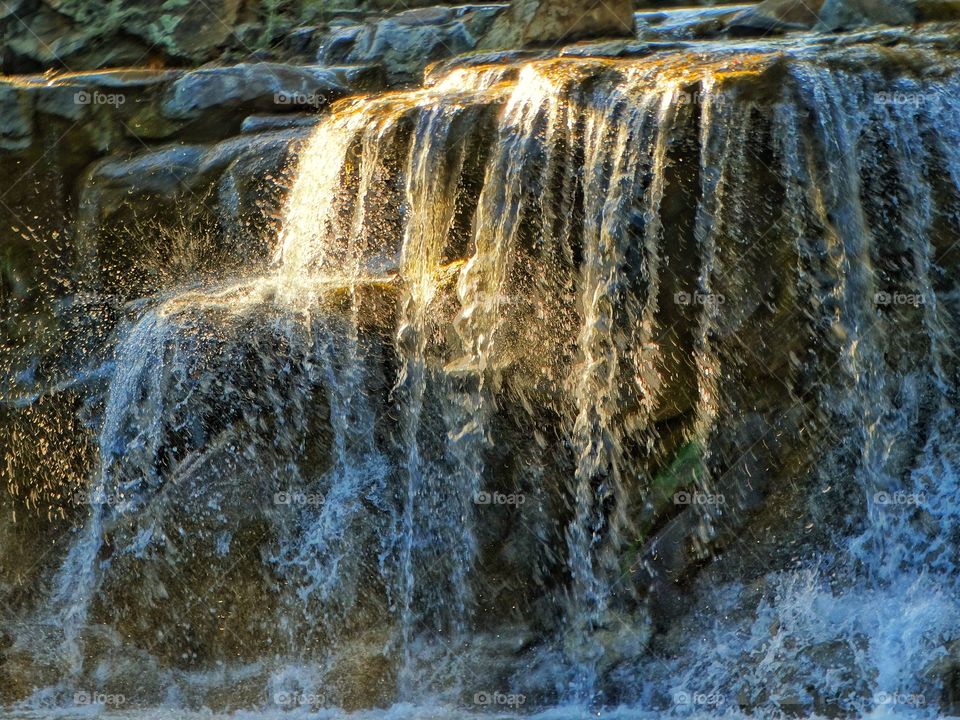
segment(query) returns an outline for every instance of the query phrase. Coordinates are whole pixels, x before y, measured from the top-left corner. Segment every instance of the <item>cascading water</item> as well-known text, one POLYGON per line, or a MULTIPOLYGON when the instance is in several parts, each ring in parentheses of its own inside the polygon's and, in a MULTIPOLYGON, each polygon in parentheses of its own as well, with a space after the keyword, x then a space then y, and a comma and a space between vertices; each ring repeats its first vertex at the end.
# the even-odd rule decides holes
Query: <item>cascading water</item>
POLYGON ((555 718, 684 715, 935 715, 951 708, 960 672, 957 552, 956 295, 953 251, 960 225, 960 62, 932 40, 891 34, 903 47, 867 35, 835 47, 803 39, 748 46, 721 43, 644 58, 567 57, 451 70, 424 88, 340 102, 320 123, 300 159, 271 269, 218 287, 192 288, 144 301, 116 331, 109 388, 90 402, 99 425, 98 468, 90 477, 90 515, 55 574, 43 608, 22 610, 16 643, 67 678, 37 686, 16 712, 63 707, 75 687, 122 688, 135 707, 313 712, 324 718, 389 706, 394 717, 459 717, 494 710, 555 718))

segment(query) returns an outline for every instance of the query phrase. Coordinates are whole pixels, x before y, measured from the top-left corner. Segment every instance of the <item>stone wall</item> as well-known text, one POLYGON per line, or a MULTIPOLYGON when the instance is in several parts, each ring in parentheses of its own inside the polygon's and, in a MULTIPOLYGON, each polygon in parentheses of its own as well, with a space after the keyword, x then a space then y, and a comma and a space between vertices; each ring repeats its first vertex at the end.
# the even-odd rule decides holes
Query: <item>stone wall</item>
POLYGON ((428 0, 232 0, 207 0, 198 3, 179 0, 8 0, 0 5, 1 71, 9 74, 41 71, 50 68, 78 70, 121 66, 164 65, 184 66, 200 64, 219 58, 292 59, 301 51, 304 37, 338 19, 360 17, 372 13, 392 12, 434 4, 428 0))

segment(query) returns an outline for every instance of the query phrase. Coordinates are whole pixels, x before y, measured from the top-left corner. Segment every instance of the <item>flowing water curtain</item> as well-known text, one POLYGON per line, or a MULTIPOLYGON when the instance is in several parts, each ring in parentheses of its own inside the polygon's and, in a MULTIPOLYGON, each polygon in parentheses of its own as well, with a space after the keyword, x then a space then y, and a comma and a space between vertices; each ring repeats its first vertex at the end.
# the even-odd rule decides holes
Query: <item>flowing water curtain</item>
POLYGON ((396 473, 390 459, 380 446, 377 429, 378 404, 385 380, 377 377, 374 359, 382 350, 358 335, 354 318, 316 313, 309 326, 311 341, 307 354, 329 410, 326 415, 330 457, 324 470, 306 452, 302 461, 291 460, 281 515, 288 511, 293 516, 278 518, 283 529, 271 562, 295 591, 285 608, 290 647, 307 656, 318 649, 304 639, 318 634, 324 646, 320 652, 329 652, 338 639, 357 629, 358 622, 377 622, 389 603, 390 573, 379 561, 389 550, 389 539, 378 529, 393 524, 396 511, 389 485, 396 473))
MULTIPOLYGON (((709 444, 719 410, 719 397, 722 366, 714 345, 721 308, 716 278, 731 269, 722 264, 723 252, 718 246, 718 237, 724 229, 724 212, 730 184, 736 182, 735 174, 743 165, 736 166, 736 154, 742 154, 745 140, 747 113, 724 95, 716 93, 714 80, 708 76, 703 82, 703 100, 700 119, 700 165, 701 193, 694 229, 694 236, 701 263, 697 280, 696 303, 700 308, 694 362, 697 369, 698 399, 691 439, 700 449, 704 471, 698 474, 698 492, 709 493, 711 488, 705 469, 709 460, 709 444)), ((711 540, 712 530, 710 517, 706 514, 700 533, 700 542, 706 545, 711 540)))
POLYGON ((298 173, 288 199, 274 260, 280 278, 296 285, 311 278, 345 282, 376 274, 380 268, 375 261, 380 257, 380 266, 389 267, 389 254, 398 247, 390 231, 396 231, 401 197, 390 189, 389 178, 403 173, 392 154, 402 145, 403 115, 410 112, 410 106, 401 99, 374 97, 346 101, 319 124, 298 161, 298 173))
MULTIPOLYGON (((886 425, 898 421, 890 404, 890 383, 897 379, 886 374, 880 347, 885 335, 883 322, 878 320, 874 300, 878 291, 872 249, 877 240, 868 226, 860 200, 861 169, 857 141, 862 131, 865 88, 854 85, 820 71, 799 87, 802 92, 808 92, 818 111, 813 140, 820 153, 833 152, 839 154, 838 163, 830 165, 822 175, 821 222, 825 228, 828 252, 837 281, 831 301, 835 319, 834 332, 841 340, 841 368, 848 378, 851 391, 841 401, 851 412, 859 447, 855 470, 866 497, 868 529, 876 528, 883 511, 876 501, 876 493, 890 489, 896 480, 887 476, 886 467, 890 447, 885 437, 886 425)), ((873 534, 870 542, 879 546, 871 550, 868 565, 882 557, 886 538, 882 532, 873 534)))
POLYGON ((490 424, 504 371, 517 348, 511 348, 505 338, 504 325, 511 320, 512 289, 511 278, 522 214, 532 165, 525 162, 535 153, 546 104, 555 101, 549 79, 526 66, 507 97, 497 120, 496 138, 488 159, 473 223, 473 253, 459 273, 457 291, 460 310, 453 322, 456 338, 453 355, 444 370, 453 392, 452 402, 445 411, 451 441, 449 452, 457 471, 456 478, 471 499, 486 488, 484 455, 490 443, 490 424))
POLYGON ((960 116, 957 78, 952 78, 946 82, 923 86, 920 96, 922 104, 921 135, 929 147, 923 174, 929 183, 936 178, 936 186, 930 189, 935 199, 929 236, 933 242, 917 251, 924 305, 925 328, 929 336, 936 383, 942 399, 930 432, 925 440, 920 470, 915 472, 914 491, 923 494, 927 503, 924 510, 938 519, 940 530, 924 540, 914 549, 914 559, 919 557, 939 571, 954 572, 960 563, 957 552, 960 529, 960 509, 954 501, 960 476, 960 444, 955 443, 958 358, 952 349, 960 335, 957 322, 959 308, 951 296, 950 290, 956 281, 956 265, 951 258, 960 229, 960 132, 960 124, 949 121, 960 116))
MULTIPOLYGON (((887 166, 894 175, 904 171, 904 153, 918 152, 913 121, 899 118, 895 121, 875 102, 884 85, 850 77, 838 78, 813 65, 798 81, 800 93, 808 107, 815 107, 817 121, 810 141, 816 157, 837 152, 840 161, 826 166, 814 159, 821 181, 814 188, 813 206, 826 237, 826 250, 835 280, 828 306, 833 312, 833 335, 839 339, 841 372, 848 378, 847 389, 840 389, 834 404, 849 413, 845 422, 860 440, 851 461, 867 508, 866 523, 854 551, 875 579, 883 581, 899 563, 895 556, 902 550, 903 534, 889 531, 889 524, 902 509, 887 507, 886 497, 905 490, 910 435, 916 433, 921 390, 896 356, 912 352, 904 346, 887 349, 889 342, 901 343, 910 326, 899 327, 893 313, 882 303, 890 287, 895 294, 907 291, 893 276, 902 265, 901 283, 926 283, 915 274, 923 265, 922 257, 903 248, 905 243, 929 243, 923 230, 926 199, 903 197, 889 207, 877 207, 877 194, 896 197, 901 190, 882 174, 887 166), (892 143, 892 156, 879 161, 887 143, 892 143)), ((918 303, 914 311, 922 316, 908 325, 924 327, 929 309, 918 303)), ((905 191, 923 193, 922 185, 905 191)), ((907 162, 922 162, 922 157, 912 157, 907 162)))
POLYGON ((942 274, 932 242, 935 214, 950 212, 937 206, 943 195, 935 192, 927 178, 933 176, 932 140, 938 134, 944 117, 951 117, 949 100, 939 86, 908 80, 896 83, 890 94, 874 93, 874 126, 883 129, 872 142, 866 199, 875 201, 885 189, 893 208, 878 207, 873 213, 892 220, 881 230, 881 278, 887 282, 874 298, 879 313, 890 318, 887 334, 896 341, 885 352, 889 369, 901 379, 897 397, 901 420, 891 429, 900 434, 890 454, 912 464, 902 471, 902 483, 875 492, 882 505, 884 531, 903 540, 884 560, 888 574, 919 566, 942 572, 956 568, 956 556, 927 548, 950 536, 957 517, 943 500, 957 479, 949 466, 957 451, 950 439, 956 392, 953 364, 949 348, 958 336, 955 317, 937 294, 936 281, 942 274), (913 99, 916 113, 903 113, 884 99, 888 97, 913 99), (941 529, 932 537, 922 529, 921 514, 933 515, 941 529), (884 167, 892 168, 898 184, 893 190, 881 188, 884 167), (929 453, 931 442, 936 437, 940 459, 929 453))
MULTIPOLYGON (((88 492, 91 515, 57 576, 52 605, 62 616, 69 667, 79 673, 84 663, 83 643, 92 607, 101 619, 123 606, 143 608, 122 622, 148 621, 151 602, 166 597, 176 571, 187 573, 192 560, 208 550, 215 556, 230 556, 231 536, 240 536, 244 528, 224 521, 218 507, 226 503, 239 519, 260 511, 270 531, 257 542, 279 544, 271 560, 301 602, 280 605, 289 612, 278 620, 290 647, 315 647, 314 638, 336 637, 346 617, 359 615, 355 606, 376 604, 376 577, 369 570, 385 552, 386 537, 376 531, 394 511, 386 490, 390 466, 378 447, 370 394, 384 383, 368 370, 368 340, 359 338, 353 316, 343 316, 334 297, 307 309, 276 304, 274 277, 217 291, 184 293, 163 302, 120 331, 100 437, 101 467, 88 492), (330 431, 317 432, 317 412, 330 431), (324 502, 300 503, 303 496, 325 498, 324 502), (207 498, 199 508, 189 504, 200 495, 207 498)), ((190 618, 189 606, 201 602, 196 589, 185 587, 177 600, 167 599, 170 611, 190 618)), ((233 571, 251 549, 243 546, 227 568, 233 571)), ((260 605, 269 615, 271 604, 260 605)))
POLYGON ((805 232, 797 185, 808 180, 792 176, 779 146, 782 140, 796 140, 795 129, 776 120, 791 111, 793 101, 785 91, 777 92, 762 83, 732 83, 720 71, 701 75, 694 116, 698 123, 699 191, 691 233, 698 261, 692 285, 673 299, 688 308, 693 326, 692 354, 697 392, 685 439, 697 458, 692 487, 685 497, 698 520, 690 557, 703 560, 730 541, 760 494, 769 492, 768 474, 775 471, 782 428, 809 421, 799 395, 806 381, 800 368, 805 351, 816 339, 800 303, 810 300, 798 286, 804 282, 803 255, 796 250, 805 232), (744 445, 745 433, 753 437, 744 445))
POLYGON ((395 341, 401 364, 396 386, 401 404, 400 419, 406 482, 400 538, 401 628, 404 657, 401 691, 411 693, 415 684, 413 649, 414 636, 422 627, 434 634, 450 633, 457 642, 466 630, 472 599, 470 575, 475 551, 472 535, 472 483, 461 476, 463 469, 446 457, 446 427, 434 417, 423 418, 425 403, 451 403, 450 389, 444 386, 444 378, 428 365, 428 347, 436 322, 430 312, 436 313, 444 258, 456 207, 456 194, 463 163, 463 145, 451 138, 451 131, 463 110, 438 98, 420 109, 406 167, 406 203, 408 216, 401 256, 401 271, 404 287, 395 341))
POLYGON ((675 84, 658 85, 642 72, 615 78, 615 87, 599 90, 585 110, 584 227, 580 309, 579 359, 569 379, 577 414, 572 427, 578 459, 571 489, 576 511, 568 531, 569 560, 573 581, 572 632, 581 636, 570 644, 578 669, 572 692, 580 701, 591 701, 596 691, 596 663, 603 651, 592 639, 593 632, 609 623, 607 612, 628 610, 632 584, 623 582, 621 554, 636 534, 628 513, 631 497, 645 479, 633 476, 639 468, 623 455, 634 431, 649 432, 656 398, 650 378, 638 384, 639 374, 657 361, 648 351, 653 347, 659 286, 660 216, 666 148, 670 137, 678 89, 675 84), (639 205, 645 220, 642 238, 630 232, 629 221, 639 205), (623 405, 638 402, 628 394, 639 393, 640 412, 626 426, 623 405), (634 244, 640 244, 640 267, 630 267, 634 244), (649 173, 649 188, 641 181, 649 173))
POLYGON ((454 72, 434 87, 346 105, 321 125, 304 154, 277 254, 281 277, 298 282, 335 273, 357 277, 393 265, 397 270, 402 292, 396 347, 401 366, 394 399, 399 402, 401 453, 407 487, 402 494, 395 532, 384 532, 398 547, 385 548, 381 556, 383 574, 391 576, 393 602, 398 602, 406 679, 413 673, 409 650, 418 632, 463 634, 471 595, 468 576, 475 552, 468 523, 474 490, 482 466, 480 445, 464 441, 463 424, 473 423, 472 407, 464 421, 450 387, 461 381, 458 372, 448 377, 427 368, 427 345, 437 320, 429 315, 443 275, 441 266, 458 197, 457 192, 473 117, 466 117, 455 141, 447 143, 452 126, 467 116, 458 100, 483 103, 486 92, 503 74, 503 69, 484 69, 472 73, 454 72), (449 440, 446 427, 422 420, 424 402, 438 402, 445 422, 455 426, 449 440), (400 220, 404 238, 398 261, 390 258, 400 220), (396 195, 397 179, 404 179, 403 195, 396 195))
MULTIPOLYGON (((808 303, 807 320, 817 342, 809 359, 823 440, 817 473, 835 473, 819 480, 825 503, 854 501, 838 511, 851 518, 860 504, 873 508, 858 527, 834 527, 835 541, 850 553, 827 554, 803 569, 769 577, 776 594, 758 604, 754 625, 741 629, 741 642, 733 642, 737 626, 713 628, 710 644, 692 643, 673 668, 678 687, 727 688, 749 698, 765 685, 769 693, 755 703, 804 705, 835 690, 820 676, 817 661, 796 648, 827 648, 861 638, 843 662, 842 692, 832 698, 849 711, 869 710, 885 692, 926 693, 922 678, 957 619, 958 607, 950 597, 955 565, 941 539, 955 533, 955 516, 940 499, 941 488, 955 487, 956 428, 949 427, 956 366, 946 349, 956 334, 955 320, 935 286, 947 268, 936 265, 930 228, 940 213, 953 213, 956 173, 943 172, 952 182, 948 192, 932 193, 924 177, 941 128, 949 134, 956 123, 957 105, 937 105, 937 110, 906 116, 881 101, 885 95, 939 97, 944 87, 907 84, 894 90, 879 76, 865 80, 841 75, 812 60, 798 65, 774 113, 775 138, 786 196, 784 227, 797 252, 797 302, 808 303), (898 310, 890 299, 898 287, 932 295, 898 310), (839 473, 853 475, 855 494, 835 493, 846 481, 839 473)), ((744 587, 713 589, 711 602, 731 613, 742 602, 744 587)))
MULTIPOLYGON (((163 316, 152 312, 133 326, 116 352, 115 371, 107 397, 103 425, 99 438, 100 470, 91 481, 88 497, 90 515, 78 541, 73 544, 56 578, 51 605, 59 613, 66 637, 65 647, 71 672, 79 673, 83 662, 82 632, 86 625, 90 606, 99 585, 98 562, 108 515, 111 511, 110 498, 120 498, 124 477, 119 474, 128 461, 132 470, 124 474, 128 482, 146 484, 149 491, 159 486, 154 460, 163 434, 164 355, 169 352, 168 337, 171 328, 163 316)), ((129 503, 136 502, 135 487, 128 491, 129 503)), ((127 510, 124 504, 112 510, 121 513, 127 510)))
POLYGON ((298 174, 288 199, 275 256, 275 263, 281 268, 284 275, 293 281, 320 270, 336 271, 344 259, 345 249, 334 234, 333 222, 344 166, 357 134, 369 118, 365 111, 365 100, 356 100, 350 105, 320 124, 298 161, 298 174))
MULTIPOLYGON (((716 302, 704 302, 698 341, 698 359, 701 399, 695 426, 698 439, 709 448, 710 428, 732 411, 730 391, 738 384, 736 351, 765 365, 772 348, 740 346, 732 353, 726 340, 742 304, 748 301, 749 276, 741 270, 758 243, 787 242, 796 268, 788 268, 789 295, 800 305, 801 325, 814 355, 791 358, 794 368, 810 363, 807 373, 816 376, 811 389, 827 402, 835 392, 816 384, 831 385, 831 367, 839 360, 840 348, 833 354, 830 328, 836 321, 832 301, 840 275, 820 248, 827 226, 823 220, 821 190, 823 184, 816 152, 809 145, 809 124, 792 86, 785 87, 775 105, 767 107, 772 121, 777 181, 784 186, 784 206, 778 222, 757 232, 743 212, 752 205, 749 177, 760 161, 753 153, 758 141, 750 114, 754 108, 707 84, 703 106, 701 174, 704 190, 696 230, 702 256, 699 292, 716 302)), ((840 621, 810 606, 823 600, 823 577, 818 569, 788 574, 773 584, 781 595, 759 604, 755 626, 726 655, 724 628, 715 627, 716 648, 700 645, 696 650, 714 658, 679 669, 678 687, 741 693, 752 702, 758 684, 769 686, 765 702, 775 705, 810 701, 792 685, 782 685, 781 673, 786 665, 808 673, 812 666, 790 647, 799 637, 814 645, 840 621), (757 672, 743 670, 755 664, 757 672)), ((716 591, 718 604, 729 603, 731 612, 745 588, 716 591)), ((717 526, 715 517, 708 516, 700 538, 706 548, 717 526)), ((836 419, 805 416, 806 432, 817 432, 812 422, 835 423, 836 419)), ((792 382, 791 394, 804 391, 804 374, 792 382)), ((717 492, 717 484, 705 486, 704 492, 717 492)), ((728 483, 719 488, 725 495, 729 506, 728 483)), ((766 335, 767 342, 778 342, 776 336, 766 335)))

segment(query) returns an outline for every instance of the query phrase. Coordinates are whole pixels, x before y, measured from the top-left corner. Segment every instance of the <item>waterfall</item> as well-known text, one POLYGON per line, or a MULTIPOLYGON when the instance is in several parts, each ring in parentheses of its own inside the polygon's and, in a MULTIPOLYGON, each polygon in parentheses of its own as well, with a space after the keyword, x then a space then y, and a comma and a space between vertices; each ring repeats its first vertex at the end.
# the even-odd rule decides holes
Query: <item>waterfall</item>
POLYGON ((109 674, 89 638, 155 656, 185 688, 200 669, 238 664, 277 694, 325 688, 316 706, 370 707, 410 702, 479 712, 491 697, 530 697, 530 711, 556 706, 589 713, 620 705, 635 713, 867 714, 901 696, 933 704, 944 683, 931 675, 958 639, 957 566, 956 293, 952 245, 960 229, 960 90, 958 65, 927 48, 836 47, 776 41, 748 48, 726 44, 636 58, 563 57, 453 69, 424 87, 340 101, 323 116, 301 154, 270 268, 214 287, 177 288, 135 306, 115 333, 112 379, 102 401, 98 468, 90 478, 90 515, 55 577, 51 606, 65 633, 64 665, 75 678, 109 674), (891 76, 908 63, 942 66, 940 73, 891 76), (225 607, 206 608, 206 591, 226 585, 225 607), (920 97, 910 113, 887 101, 920 97))
MULTIPOLYGON (((943 171, 949 193, 934 193, 929 185, 939 128, 954 123, 956 107, 944 87, 907 82, 892 91, 874 74, 846 75, 806 61, 791 70, 792 83, 774 110, 780 177, 785 185, 784 225, 796 246, 796 302, 808 302, 803 327, 821 340, 814 353, 791 362, 816 374, 792 392, 800 403, 816 397, 826 441, 810 482, 847 512, 846 522, 865 511, 854 527, 827 525, 838 547, 803 565, 777 572, 751 618, 734 619, 747 588, 736 583, 716 585, 686 625, 693 633, 700 623, 712 620, 709 643, 690 638, 660 676, 682 694, 730 697, 791 712, 864 713, 885 709, 925 717, 936 702, 923 674, 944 658, 943 639, 951 636, 960 610, 953 599, 955 556, 943 549, 943 538, 955 536, 954 516, 942 494, 956 486, 952 459, 958 436, 948 428, 954 413, 955 366, 945 353, 957 334, 943 283, 947 272, 932 242, 934 218, 952 217, 956 174, 943 171), (925 104, 906 115, 884 100, 896 95, 925 98, 925 104), (816 653, 835 652, 833 677, 825 677, 816 653)), ((701 226, 700 237, 709 238, 702 278, 715 274, 724 249, 716 243, 725 233, 718 220, 751 197, 741 189, 743 138, 752 138, 746 116, 712 117, 702 148, 716 148, 717 156, 700 156, 715 200, 701 226)), ((729 387, 729 376, 710 362, 697 361, 729 387)), ((829 524, 829 503, 821 501, 814 517, 829 524)), ((709 95, 702 112, 720 113, 709 95)), ((719 308, 720 320, 730 307, 730 297, 719 308)))

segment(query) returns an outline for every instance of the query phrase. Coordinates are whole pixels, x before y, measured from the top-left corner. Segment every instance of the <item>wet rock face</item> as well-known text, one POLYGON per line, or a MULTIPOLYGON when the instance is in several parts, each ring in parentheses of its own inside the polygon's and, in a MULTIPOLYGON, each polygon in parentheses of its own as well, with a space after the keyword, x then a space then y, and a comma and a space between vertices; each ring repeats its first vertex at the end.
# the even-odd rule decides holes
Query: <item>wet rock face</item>
POLYGON ((908 24, 920 19, 917 8, 908 3, 892 0, 825 0, 819 9, 817 27, 826 30, 837 30, 877 24, 896 25, 908 24))
POLYGON ((203 61, 215 54, 232 32, 240 11, 241 0, 214 0, 208 3, 184 3, 173 0, 142 2, 136 1, 92 3, 82 0, 27 0, 16 4, 0 19, 7 42, 4 61, 12 69, 38 67, 76 67, 80 68, 141 63, 145 60, 165 55, 189 62, 203 61))
POLYGON ((809 2, 801 2, 797 0, 768 0, 742 11, 727 20, 727 30, 735 34, 749 34, 753 33, 796 30, 813 28, 820 20, 819 11, 823 4, 823 0, 813 0, 809 2))
POLYGON ((33 118, 29 100, 21 94, 11 85, 0 86, 0 130, 0 148, 6 151, 22 150, 30 144, 33 131, 33 118))
POLYGON ((32 131, 50 124, 52 118, 88 126, 80 129, 90 138, 91 149, 105 154, 121 150, 123 142, 146 143, 172 139, 194 141, 222 139, 238 132, 246 115, 263 112, 278 114, 321 110, 336 100, 356 91, 373 89, 380 85, 379 69, 367 65, 337 66, 300 65, 294 66, 272 63, 244 63, 190 71, 137 69, 121 69, 42 76, 32 75, 0 79, 0 112, 6 122, 0 132, 0 151, 24 151, 40 139, 32 137, 32 131))
POLYGON ((897 0, 813 0, 806 2, 799 0, 765 0, 757 5, 738 12, 726 20, 726 31, 735 35, 749 35, 807 29, 815 29, 825 31, 839 31, 874 25, 907 25, 915 22, 948 20, 960 18, 960 5, 948 1, 936 0, 929 2, 901 2, 897 0))
MULTIPOLYGON (((117 241, 106 255, 123 258, 131 248, 119 239, 136 226, 142 231, 166 212, 162 225, 191 232, 187 218, 214 217, 207 203, 218 197, 227 214, 213 221, 239 252, 259 253, 241 239, 264 231, 275 212, 289 151, 296 147, 296 134, 260 143, 258 135, 290 123, 307 133, 318 111, 344 95, 380 84, 379 70, 363 66, 344 68, 255 63, 196 71, 130 69, 0 79, 0 172, 16 180, 5 189, 0 215, 0 230, 5 236, 3 276, 5 299, 11 309, 1 330, 13 348, 21 345, 19 325, 46 326, 52 308, 40 312, 44 291, 48 299, 80 290, 72 284, 85 260, 104 249, 98 239, 109 235, 117 241), (94 179, 108 187, 139 188, 128 198, 117 197, 105 205, 92 201, 94 179), (124 157, 114 171, 99 177, 92 166, 109 157, 124 157), (242 132, 246 118, 264 113, 274 119, 267 122, 255 121, 242 132), (153 152, 171 164, 161 168, 150 160, 153 152), (238 140, 220 148, 217 143, 237 135, 238 140), (121 217, 128 228, 118 235, 121 217), (168 150, 170 141, 183 145, 168 150), (90 231, 91 221, 100 229, 90 231)), ((203 223, 192 228, 197 237, 209 237, 210 222, 203 223)))
POLYGON ((231 111, 239 107, 266 109, 315 107, 320 109, 348 92, 343 72, 327 67, 294 67, 278 64, 259 63, 190 71, 175 81, 170 88, 161 110, 162 116, 174 120, 194 119, 215 108, 231 111))
POLYGON ((322 39, 318 59, 326 63, 358 63, 383 65, 390 83, 401 83, 418 80, 429 63, 473 50, 496 16, 503 12, 503 7, 495 5, 469 5, 455 8, 437 7, 411 10, 380 18, 371 18, 360 24, 345 24, 334 28, 322 39))
POLYGON ((213 0, 201 3, 178 0, 116 0, 95 3, 84 0, 11 0, 0 7, 0 67, 7 73, 28 73, 52 68, 79 70, 133 65, 156 64, 183 66, 197 65, 216 59, 233 63, 250 59, 309 62, 316 49, 316 42, 334 19, 358 21, 373 16, 432 5, 434 0, 414 0, 398 5, 387 0, 344 0, 333 7, 317 0, 293 0, 281 3, 258 0, 213 0))
POLYGON ((307 136, 310 128, 248 135, 211 145, 180 145, 142 154, 131 160, 107 159, 93 166, 83 180, 79 198, 76 269, 79 277, 99 292, 132 297, 159 288, 178 276, 185 281, 216 257, 223 268, 266 261, 276 228, 275 220, 287 186, 286 168, 307 136))
POLYGON ((630 0, 588 0, 581 2, 558 0, 513 0, 508 11, 499 18, 480 43, 482 49, 497 49, 534 46, 549 46, 564 41, 603 37, 632 37, 634 32, 634 3, 630 0))

